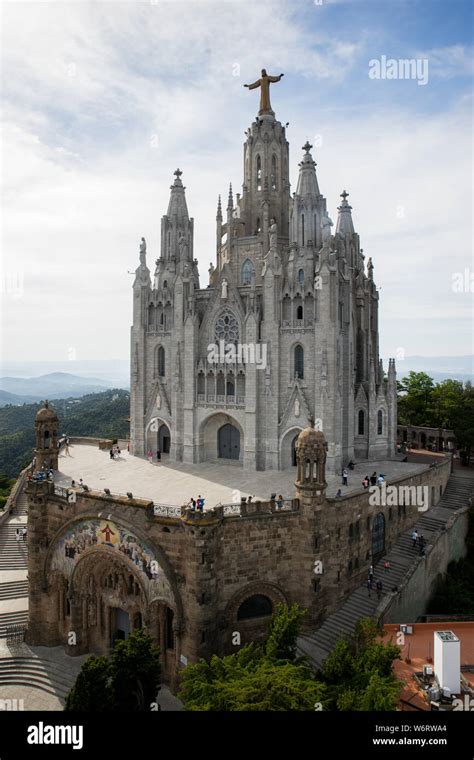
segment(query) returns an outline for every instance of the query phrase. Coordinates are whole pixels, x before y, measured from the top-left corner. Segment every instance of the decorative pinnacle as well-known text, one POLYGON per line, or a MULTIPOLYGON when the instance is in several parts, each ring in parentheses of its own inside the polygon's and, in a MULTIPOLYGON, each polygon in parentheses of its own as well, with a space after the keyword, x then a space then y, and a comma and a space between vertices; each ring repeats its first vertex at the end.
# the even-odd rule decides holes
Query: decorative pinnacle
POLYGON ((174 173, 174 175, 179 179, 183 173, 178 167, 174 173))
POLYGON ((219 194, 218 199, 217 212, 217 216, 218 218, 222 218, 221 198, 221 197, 219 194))
POLYGON ((230 183, 229 188, 228 205, 228 209, 233 209, 233 200, 232 183, 230 183))
POLYGON ((310 151, 313 147, 314 146, 310 144, 308 140, 307 140, 305 144, 305 145, 302 146, 302 149, 306 151, 306 154, 309 154, 310 151))

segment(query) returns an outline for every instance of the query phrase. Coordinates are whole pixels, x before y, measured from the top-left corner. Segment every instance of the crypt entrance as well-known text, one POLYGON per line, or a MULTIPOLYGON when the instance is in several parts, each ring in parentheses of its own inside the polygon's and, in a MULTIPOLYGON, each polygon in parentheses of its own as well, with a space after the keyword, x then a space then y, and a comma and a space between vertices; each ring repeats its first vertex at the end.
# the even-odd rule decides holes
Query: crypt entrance
POLYGON ((131 633, 138 628, 147 629, 160 649, 163 680, 171 682, 175 676, 177 655, 179 647, 175 603, 169 594, 164 594, 162 599, 150 593, 149 579, 140 565, 108 546, 102 545, 89 548, 80 556, 69 579, 56 569, 50 574, 50 592, 56 604, 60 641, 68 645, 68 654, 75 655, 87 653, 105 655, 110 654, 117 640, 127 640, 131 633))

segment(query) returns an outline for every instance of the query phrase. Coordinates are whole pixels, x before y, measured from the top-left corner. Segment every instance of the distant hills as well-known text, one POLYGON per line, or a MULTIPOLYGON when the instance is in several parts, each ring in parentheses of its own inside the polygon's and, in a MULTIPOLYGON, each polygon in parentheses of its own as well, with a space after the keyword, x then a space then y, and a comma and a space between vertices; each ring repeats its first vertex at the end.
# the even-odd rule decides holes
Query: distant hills
MULTIPOLYGON (((430 376, 436 382, 440 382, 446 379, 454 379, 464 382, 469 381, 474 382, 474 355, 429 357, 413 355, 405 357, 405 359, 396 359, 397 378, 400 380, 404 377, 408 375, 410 371, 420 372, 424 372, 430 376)), ((384 365, 388 364, 384 361, 384 365)))
MULTIPOLYGON (((88 394, 79 399, 75 398, 66 399, 53 397, 49 399, 60 420, 59 433, 71 436, 88 436, 102 438, 127 438, 129 434, 130 393, 122 389, 113 389, 96 394, 88 394)), ((9 477, 17 477, 20 471, 32 460, 35 443, 34 420, 41 403, 16 406, 3 406, 0 410, 0 471, 9 477)))
POLYGON ((106 380, 93 377, 85 377, 63 372, 54 372, 36 377, 0 377, 0 407, 9 404, 18 404, 38 402, 48 398, 62 399, 71 398, 78 398, 88 394, 100 392, 110 387, 110 383, 106 380))

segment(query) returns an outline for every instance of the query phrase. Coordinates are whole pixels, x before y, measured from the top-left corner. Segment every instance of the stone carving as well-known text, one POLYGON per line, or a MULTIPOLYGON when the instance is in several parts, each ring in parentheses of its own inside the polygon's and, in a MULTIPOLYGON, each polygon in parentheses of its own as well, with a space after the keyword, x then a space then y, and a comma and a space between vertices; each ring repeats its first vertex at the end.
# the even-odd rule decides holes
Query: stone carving
POLYGON ((298 398, 296 398, 294 404, 294 415, 295 417, 299 417, 300 415, 300 402, 298 398))
POLYGON ((333 223, 326 211, 322 219, 321 223, 322 233, 322 239, 323 243, 328 241, 331 236, 331 228, 333 225, 333 223))
POLYGON ((228 283, 226 278, 225 277, 222 281, 221 286, 221 299, 227 299, 228 295, 228 283))
POLYGON ((277 245, 277 236, 278 230, 276 222, 274 218, 271 218, 271 224, 269 230, 269 239, 270 251, 276 251, 277 245))

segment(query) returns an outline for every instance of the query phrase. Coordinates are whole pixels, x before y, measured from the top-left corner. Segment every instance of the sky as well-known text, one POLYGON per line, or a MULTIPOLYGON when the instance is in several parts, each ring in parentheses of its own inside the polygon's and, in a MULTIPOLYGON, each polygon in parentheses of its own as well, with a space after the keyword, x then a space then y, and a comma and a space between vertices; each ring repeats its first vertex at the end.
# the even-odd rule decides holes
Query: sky
POLYGON ((470 0, 262 0, 88 2, 74 1, 1 3, 1 88, 3 105, 1 235, 2 331, 1 360, 70 360, 72 373, 74 360, 128 358, 133 280, 142 235, 146 237, 149 269, 159 255, 160 219, 166 212, 174 169, 182 169, 189 211, 195 222, 195 254, 200 262, 201 287, 207 287, 209 262, 215 257, 215 217, 218 193, 226 199, 230 180, 237 193, 241 191, 244 133, 258 110, 258 94, 242 86, 257 79, 261 68, 286 75, 272 90, 272 106, 288 133, 293 192, 305 140, 312 142, 320 189, 327 199, 330 216, 335 222, 342 189, 347 189, 364 255, 372 257, 379 296, 381 356, 451 356, 473 354, 472 162, 473 4, 470 0), (412 58, 417 69, 409 78, 383 78, 383 62, 412 58))

